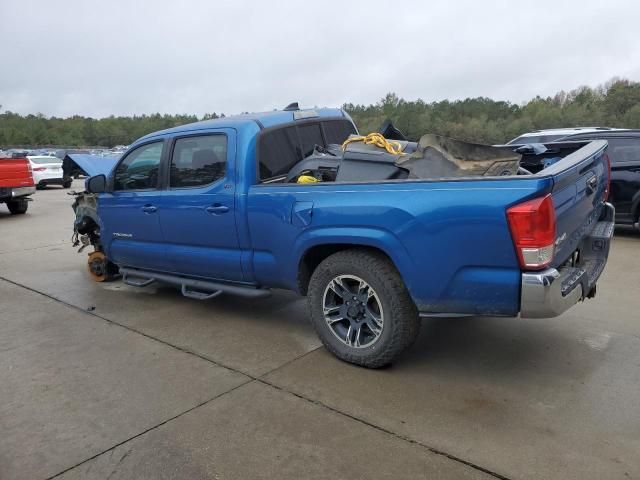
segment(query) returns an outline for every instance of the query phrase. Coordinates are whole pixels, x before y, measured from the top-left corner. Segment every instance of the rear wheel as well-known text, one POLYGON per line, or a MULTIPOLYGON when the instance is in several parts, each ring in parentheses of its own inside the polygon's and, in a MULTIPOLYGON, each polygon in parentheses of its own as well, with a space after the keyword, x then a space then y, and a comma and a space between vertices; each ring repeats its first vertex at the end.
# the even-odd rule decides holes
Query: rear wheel
POLYGON ((23 214, 27 212, 28 207, 28 203, 27 199, 21 198, 23 199, 12 200, 7 202, 7 206, 11 214, 23 214))
POLYGON ((72 183, 72 180, 67 180, 62 184, 63 188, 67 189, 71 187, 72 183))
POLYGON ((417 310, 393 264, 382 254, 361 250, 346 250, 328 257, 315 270, 310 281, 308 292, 308 300, 312 324, 326 348, 340 359, 369 368, 379 368, 390 364, 407 348, 412 344, 419 332, 420 322, 417 310))

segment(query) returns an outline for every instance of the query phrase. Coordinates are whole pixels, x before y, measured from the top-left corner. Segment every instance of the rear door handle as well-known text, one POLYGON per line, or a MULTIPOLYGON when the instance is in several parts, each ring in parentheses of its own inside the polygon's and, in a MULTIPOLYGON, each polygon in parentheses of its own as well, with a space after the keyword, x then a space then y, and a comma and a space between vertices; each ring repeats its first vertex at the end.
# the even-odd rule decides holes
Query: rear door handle
POLYGON ((210 206, 205 209, 208 213, 214 214, 216 215, 225 213, 229 211, 229 207, 221 204, 217 203, 211 206, 210 206))
POLYGON ((157 211, 157 207, 156 207, 152 205, 148 204, 149 205, 145 205, 141 208, 143 212, 148 213, 153 213, 157 211))

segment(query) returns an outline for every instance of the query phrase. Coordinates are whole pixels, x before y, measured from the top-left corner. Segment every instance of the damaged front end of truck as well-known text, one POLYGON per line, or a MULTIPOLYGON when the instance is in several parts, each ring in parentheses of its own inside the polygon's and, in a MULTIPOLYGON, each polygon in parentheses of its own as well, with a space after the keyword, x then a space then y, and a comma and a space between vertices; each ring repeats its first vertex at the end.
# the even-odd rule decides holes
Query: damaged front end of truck
MULTIPOLYGON (((85 190, 81 192, 69 192, 75 199, 72 205, 75 215, 72 240, 74 247, 79 247, 78 252, 82 252, 88 248, 92 250, 88 254, 88 271, 95 281, 102 282, 114 279, 118 276, 118 266, 108 260, 104 252, 101 237, 101 224, 98 214, 99 195, 85 190)), ((108 173, 117 159, 84 155, 67 155, 63 169, 70 168, 77 169, 82 175, 89 176, 108 173)))
POLYGON ((72 205, 75 214, 72 242, 74 247, 79 247, 78 252, 82 252, 87 248, 93 249, 88 254, 87 264, 89 273, 95 281, 102 282, 114 279, 118 276, 118 267, 107 259, 102 247, 100 232, 100 221, 97 213, 98 195, 86 192, 71 192, 75 199, 72 205))

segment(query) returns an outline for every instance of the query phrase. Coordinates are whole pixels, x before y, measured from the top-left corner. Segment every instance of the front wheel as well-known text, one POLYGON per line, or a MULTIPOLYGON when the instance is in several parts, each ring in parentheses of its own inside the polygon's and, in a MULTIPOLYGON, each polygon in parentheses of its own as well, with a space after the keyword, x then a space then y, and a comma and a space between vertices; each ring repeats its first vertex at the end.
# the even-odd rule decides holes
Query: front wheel
POLYGON ((326 348, 340 359, 369 368, 380 368, 393 362, 417 338, 420 322, 417 310, 398 272, 389 259, 380 253, 354 249, 339 252, 325 259, 316 269, 311 278, 308 291, 308 301, 312 324, 326 348))
POLYGON ((93 251, 88 256, 87 266, 90 274, 94 281, 99 282, 111 281, 111 280, 115 279, 118 274, 118 267, 107 259, 107 258, 102 251, 93 251))
POLYGON ((28 202, 25 198, 20 198, 20 199, 8 201, 7 206, 11 214, 23 214, 27 212, 28 206, 28 202))

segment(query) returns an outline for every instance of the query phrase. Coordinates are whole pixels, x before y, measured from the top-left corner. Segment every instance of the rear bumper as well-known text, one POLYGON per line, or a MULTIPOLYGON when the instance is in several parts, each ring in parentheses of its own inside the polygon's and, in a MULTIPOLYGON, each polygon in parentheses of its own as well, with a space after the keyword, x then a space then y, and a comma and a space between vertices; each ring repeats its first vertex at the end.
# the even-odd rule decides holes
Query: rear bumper
POLYGON ((537 272, 527 272, 521 274, 521 295, 520 316, 530 318, 548 318, 558 316, 584 298, 595 294, 595 285, 606 264, 614 228, 614 207, 606 203, 600 221, 595 224, 591 232, 580 244, 580 260, 577 265, 552 268, 537 272))
POLYGON ((54 177, 50 178, 44 178, 39 180, 38 185, 62 185, 65 181, 65 179, 61 177, 54 177))
POLYGON ((559 270, 552 268, 540 272, 530 273, 523 273, 521 281, 521 316, 529 318, 546 318, 558 316, 575 304, 579 301, 583 299, 583 292, 581 284, 576 285, 571 291, 563 296, 562 290, 563 276, 559 270))
POLYGON ((4 188, 0 188, 0 200, 5 201, 20 197, 35 194, 36 190, 35 186, 30 186, 28 187, 4 188))

